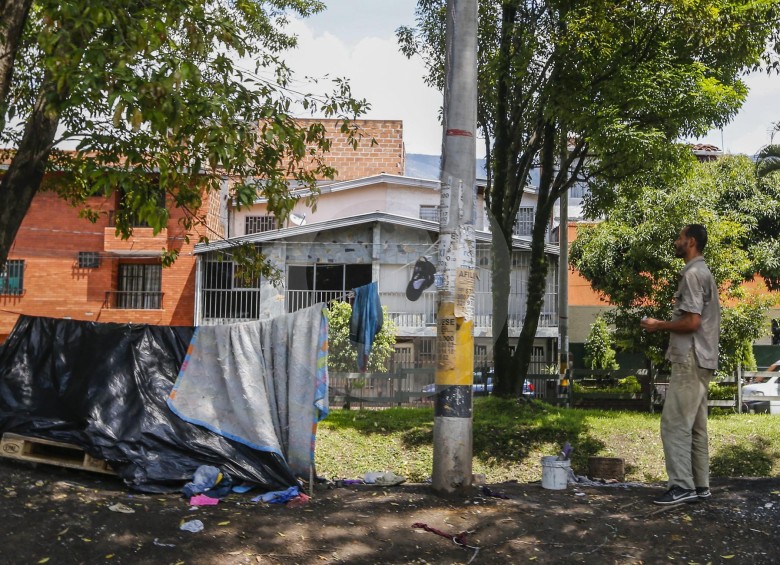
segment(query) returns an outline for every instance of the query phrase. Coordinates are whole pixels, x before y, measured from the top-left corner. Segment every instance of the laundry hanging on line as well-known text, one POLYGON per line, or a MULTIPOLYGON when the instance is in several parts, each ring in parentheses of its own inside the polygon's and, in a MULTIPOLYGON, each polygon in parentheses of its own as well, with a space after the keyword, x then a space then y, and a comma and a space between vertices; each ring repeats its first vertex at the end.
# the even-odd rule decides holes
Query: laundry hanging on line
POLYGON ((357 346, 357 364, 359 372, 365 372, 368 364, 368 360, 373 343, 383 324, 383 316, 381 302, 379 296, 377 282, 373 282, 354 289, 355 296, 350 321, 350 341, 357 346))

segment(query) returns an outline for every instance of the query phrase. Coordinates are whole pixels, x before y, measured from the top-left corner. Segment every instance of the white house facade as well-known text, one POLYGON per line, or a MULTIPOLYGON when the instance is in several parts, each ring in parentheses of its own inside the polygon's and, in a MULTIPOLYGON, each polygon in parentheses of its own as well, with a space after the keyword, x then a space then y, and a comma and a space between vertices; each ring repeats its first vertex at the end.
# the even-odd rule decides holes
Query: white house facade
MULTIPOLYGON (((416 261, 423 256, 436 265, 439 220, 439 181, 382 173, 349 180, 323 183, 315 210, 305 208, 301 200, 289 222, 281 227, 267 211, 265 200, 259 200, 250 208, 232 210, 228 219, 228 240, 195 246, 197 261, 195 324, 203 325, 262 319, 320 302, 349 299, 349 290, 376 280, 380 298, 397 327, 396 364, 421 367, 434 364, 436 321, 436 285, 424 291, 417 301, 408 300, 405 292, 416 261), (235 278, 229 249, 237 242, 256 244, 282 275, 282 284, 276 287, 264 279, 248 284, 235 278)), ((490 364, 492 344, 491 245, 490 222, 484 204, 483 187, 477 187, 477 208, 482 211, 476 226, 478 280, 475 291, 475 364, 490 364)), ((530 237, 536 193, 529 188, 524 195, 511 248, 506 250, 506 260, 511 262, 511 292, 507 316, 510 337, 518 336, 524 320, 530 251, 530 237)), ((534 353, 535 371, 554 360, 558 331, 558 255, 557 231, 551 226, 546 250, 551 264, 534 353)))

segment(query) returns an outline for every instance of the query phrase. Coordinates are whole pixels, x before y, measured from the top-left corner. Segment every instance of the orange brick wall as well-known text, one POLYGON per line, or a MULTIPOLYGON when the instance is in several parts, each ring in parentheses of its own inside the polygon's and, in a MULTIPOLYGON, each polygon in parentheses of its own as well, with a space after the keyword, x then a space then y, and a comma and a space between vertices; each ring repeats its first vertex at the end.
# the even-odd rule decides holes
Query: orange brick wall
MULTIPOLYGON (((0 295, 0 343, 9 334, 19 314, 111 322, 126 322, 168 325, 192 325, 194 320, 195 257, 191 254, 199 234, 192 235, 188 244, 184 240, 184 232, 177 222, 180 217, 175 209, 165 233, 154 236, 141 229, 131 241, 117 241, 105 215, 95 224, 79 218, 78 211, 52 193, 41 192, 36 196, 15 240, 9 259, 25 260, 24 291, 22 296, 0 295), (117 288, 118 266, 120 262, 138 261, 125 254, 141 252, 152 253, 165 246, 180 250, 179 258, 172 267, 164 268, 162 278, 163 308, 159 310, 119 310, 105 307, 106 292, 117 288), (78 251, 99 252, 101 260, 100 267, 93 269, 78 269, 78 251)), ((347 180, 385 173, 400 175, 404 173, 403 127, 401 120, 359 120, 355 122, 364 137, 355 151, 347 141, 346 136, 339 131, 336 120, 311 120, 300 120, 303 127, 315 122, 325 123, 332 141, 331 151, 325 156, 326 163, 338 171, 337 180, 347 180)), ((199 214, 206 214, 208 226, 220 233, 222 227, 219 221, 220 195, 213 192, 203 203, 199 214)), ((93 199, 90 205, 106 213, 114 208, 114 200, 93 199)), ((219 237, 213 231, 203 232, 210 240, 219 237)))
POLYGON ((336 180, 349 180, 384 173, 400 175, 404 174, 403 122, 399 120, 357 120, 353 123, 358 126, 363 137, 356 150, 349 144, 345 135, 340 132, 336 120, 310 119, 298 120, 303 127, 307 127, 313 123, 323 123, 329 132, 328 136, 332 143, 330 152, 325 155, 324 161, 338 171, 336 180), (371 138, 376 139, 376 145, 371 145, 371 138))
MULTIPOLYGON (((609 302, 605 300, 596 292, 592 289, 589 282, 575 269, 570 268, 569 273, 569 306, 587 306, 604 307, 609 306, 609 302)), ((570 244, 576 239, 577 233, 578 223, 574 222, 568 222, 568 240, 570 244)))
MULTIPOLYGON (((96 224, 78 217, 78 211, 53 193, 41 192, 36 196, 15 240, 9 259, 23 259, 25 263, 23 284, 24 292, 22 296, 0 295, 0 343, 8 335, 20 314, 105 322, 127 322, 166 325, 192 325, 194 320, 195 262, 192 250, 199 236, 192 234, 189 243, 185 242, 185 232, 178 222, 182 213, 174 209, 165 236, 151 239, 156 242, 152 245, 143 240, 148 228, 139 229, 140 247, 134 240, 118 241, 104 214, 96 224), (154 257, 135 258, 108 252, 116 248, 138 251, 139 247, 150 250, 147 255, 158 255, 163 247, 180 250, 179 258, 172 267, 163 268, 162 275, 163 302, 160 310, 135 310, 113 309, 106 307, 106 292, 117 288, 118 266, 120 262, 154 262, 154 257), (99 252, 101 264, 97 269, 79 269, 78 251, 99 252)), ((113 208, 113 199, 92 199, 91 206, 107 212, 113 208)), ((213 194, 203 203, 203 211, 208 210, 213 198, 219 198, 219 194, 213 194)))

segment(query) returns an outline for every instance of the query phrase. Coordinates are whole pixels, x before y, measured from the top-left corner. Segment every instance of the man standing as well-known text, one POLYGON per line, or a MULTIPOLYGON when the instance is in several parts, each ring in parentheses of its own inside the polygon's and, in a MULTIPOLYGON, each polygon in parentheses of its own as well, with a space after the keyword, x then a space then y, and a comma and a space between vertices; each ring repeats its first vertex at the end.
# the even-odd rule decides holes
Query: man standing
POLYGON ((664 450, 669 490, 654 503, 664 505, 696 501, 710 497, 707 416, 708 385, 717 367, 720 320, 720 309, 717 285, 701 254, 707 243, 707 229, 699 224, 690 224, 682 229, 674 243, 675 255, 685 260, 685 266, 680 273, 680 280, 674 299, 674 308, 671 321, 664 321, 651 318, 643 319, 639 325, 649 332, 670 331, 670 339, 666 357, 671 363, 671 377, 664 404, 661 421, 661 434, 664 450))

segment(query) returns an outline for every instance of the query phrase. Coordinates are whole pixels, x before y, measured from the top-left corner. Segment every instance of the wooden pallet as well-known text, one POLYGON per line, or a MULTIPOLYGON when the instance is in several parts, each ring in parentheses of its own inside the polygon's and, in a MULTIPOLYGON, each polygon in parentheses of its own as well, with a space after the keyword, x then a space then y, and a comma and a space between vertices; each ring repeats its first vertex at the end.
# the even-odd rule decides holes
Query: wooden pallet
POLYGON ((93 458, 79 447, 71 444, 10 433, 4 433, 0 442, 0 456, 14 459, 47 464, 107 474, 116 474, 106 461, 93 458))

